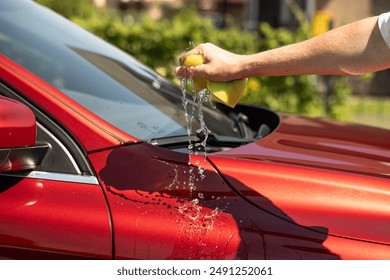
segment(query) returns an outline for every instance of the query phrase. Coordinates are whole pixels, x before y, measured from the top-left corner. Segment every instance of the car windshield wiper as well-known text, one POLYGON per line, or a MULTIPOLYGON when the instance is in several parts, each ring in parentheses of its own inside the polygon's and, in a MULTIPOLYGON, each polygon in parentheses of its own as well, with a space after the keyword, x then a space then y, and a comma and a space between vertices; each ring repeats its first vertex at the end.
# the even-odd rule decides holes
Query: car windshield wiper
POLYGON ((191 142, 196 143, 200 142, 201 140, 198 136, 194 135, 189 136, 187 135, 180 135, 178 136, 172 136, 157 138, 153 138, 148 140, 147 143, 149 143, 153 145, 164 147, 170 147, 181 146, 187 144, 191 141, 191 142))
MULTIPOLYGON (((204 135, 200 133, 196 135, 183 135, 149 139, 147 142, 153 145, 164 147, 175 147, 187 145, 190 141, 192 144, 201 143, 204 139, 204 135)), ((243 138, 228 136, 224 136, 213 134, 209 134, 205 144, 215 147, 236 147, 253 142, 256 139, 250 138, 243 138)))

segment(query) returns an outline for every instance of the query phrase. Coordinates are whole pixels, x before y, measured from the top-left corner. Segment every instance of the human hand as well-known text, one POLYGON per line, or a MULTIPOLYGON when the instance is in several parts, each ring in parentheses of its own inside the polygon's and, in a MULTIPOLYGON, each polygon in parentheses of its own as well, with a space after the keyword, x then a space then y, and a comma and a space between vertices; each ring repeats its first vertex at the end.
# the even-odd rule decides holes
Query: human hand
POLYGON ((199 45, 193 49, 179 57, 180 66, 177 67, 175 72, 177 77, 184 78, 189 78, 187 77, 206 79, 221 82, 225 82, 243 78, 240 74, 241 70, 240 65, 240 60, 242 56, 227 51, 210 43, 205 43, 199 45), (193 54, 198 54, 202 55, 204 59, 204 64, 197 66, 184 66, 183 64, 186 58, 193 54))

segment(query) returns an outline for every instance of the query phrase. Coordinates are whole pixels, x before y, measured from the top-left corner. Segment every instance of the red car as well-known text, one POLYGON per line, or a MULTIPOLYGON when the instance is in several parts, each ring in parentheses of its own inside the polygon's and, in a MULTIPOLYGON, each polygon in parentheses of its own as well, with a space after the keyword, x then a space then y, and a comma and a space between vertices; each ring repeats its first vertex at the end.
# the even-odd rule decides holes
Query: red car
MULTIPOLYGON (((45 8, 31 1, 1 0, 0 8, 0 258, 9 259, 361 259, 390 259, 390 131, 376 128, 292 115, 278 114, 266 108, 239 105, 234 110, 218 105, 216 109, 205 106, 203 114, 211 133, 207 140, 207 156, 192 153, 189 164, 188 144, 201 144, 203 135, 188 135, 181 90, 133 58, 45 8)), ((199 121, 193 120, 193 131, 199 127, 199 121)), ((189 107, 197 111, 196 105, 189 99, 189 107)))

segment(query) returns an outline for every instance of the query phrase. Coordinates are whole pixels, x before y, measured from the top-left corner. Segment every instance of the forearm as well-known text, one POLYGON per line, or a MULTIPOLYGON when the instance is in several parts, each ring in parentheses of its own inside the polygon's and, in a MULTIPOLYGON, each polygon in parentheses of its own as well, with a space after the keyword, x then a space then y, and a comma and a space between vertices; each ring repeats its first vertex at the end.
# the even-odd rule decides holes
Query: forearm
POLYGON ((267 51, 251 55, 243 56, 241 62, 241 71, 240 76, 271 76, 313 74, 342 75, 357 75, 389 68, 389 59, 383 59, 390 56, 390 51, 384 42, 380 34, 377 24, 377 17, 372 17, 335 29, 306 41, 267 51))

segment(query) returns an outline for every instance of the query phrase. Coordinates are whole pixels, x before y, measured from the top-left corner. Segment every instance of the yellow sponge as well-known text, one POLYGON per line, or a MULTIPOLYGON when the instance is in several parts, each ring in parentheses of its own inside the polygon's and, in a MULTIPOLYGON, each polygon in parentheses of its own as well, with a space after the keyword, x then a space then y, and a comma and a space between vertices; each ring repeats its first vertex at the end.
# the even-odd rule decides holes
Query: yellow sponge
MULTIPOLYGON (((234 108, 239 101, 245 90, 247 82, 247 79, 243 79, 226 82, 217 82, 209 80, 195 78, 194 81, 194 85, 196 90, 201 90, 207 87, 207 88, 212 94, 215 99, 225 104, 230 107, 234 108)), ((186 66, 198 66, 204 63, 204 59, 202 55, 198 54, 188 55, 183 64, 186 66)))

